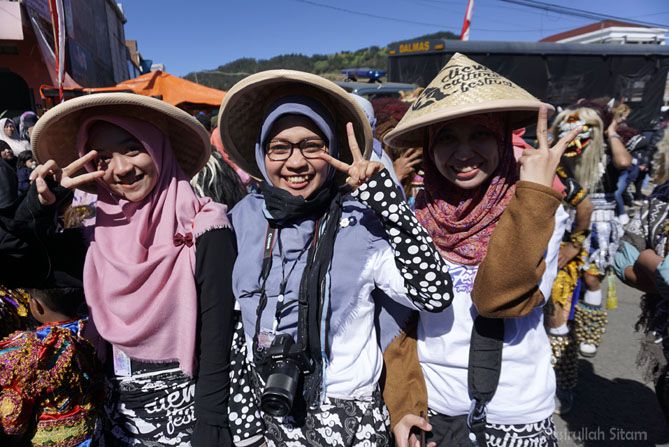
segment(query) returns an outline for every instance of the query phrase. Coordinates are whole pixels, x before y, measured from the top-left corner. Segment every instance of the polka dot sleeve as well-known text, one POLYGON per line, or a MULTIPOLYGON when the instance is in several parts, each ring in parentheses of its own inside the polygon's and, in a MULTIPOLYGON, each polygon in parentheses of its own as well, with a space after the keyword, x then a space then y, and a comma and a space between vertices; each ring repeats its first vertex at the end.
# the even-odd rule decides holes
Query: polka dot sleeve
POLYGON ((384 169, 376 174, 352 194, 375 212, 382 223, 393 251, 395 263, 401 274, 408 297, 418 308, 431 312, 439 312, 449 306, 453 298, 451 277, 448 272, 448 267, 434 246, 431 238, 419 222, 399 193, 388 172, 384 169))

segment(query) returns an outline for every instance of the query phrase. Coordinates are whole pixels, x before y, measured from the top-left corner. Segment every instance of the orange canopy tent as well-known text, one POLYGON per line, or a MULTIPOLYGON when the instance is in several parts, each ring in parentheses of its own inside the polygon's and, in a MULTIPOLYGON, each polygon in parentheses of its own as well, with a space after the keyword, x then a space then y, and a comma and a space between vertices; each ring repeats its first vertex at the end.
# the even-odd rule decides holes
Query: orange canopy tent
MULTIPOLYGON (((73 89, 65 89, 65 96, 79 96, 79 94, 85 94, 107 92, 131 92, 142 95, 155 97, 181 108, 194 110, 219 107, 225 95, 224 91, 207 87, 161 71, 152 71, 136 78, 124 81, 112 87, 73 89)), ((42 86, 41 93, 44 98, 51 96, 51 87, 42 86)))

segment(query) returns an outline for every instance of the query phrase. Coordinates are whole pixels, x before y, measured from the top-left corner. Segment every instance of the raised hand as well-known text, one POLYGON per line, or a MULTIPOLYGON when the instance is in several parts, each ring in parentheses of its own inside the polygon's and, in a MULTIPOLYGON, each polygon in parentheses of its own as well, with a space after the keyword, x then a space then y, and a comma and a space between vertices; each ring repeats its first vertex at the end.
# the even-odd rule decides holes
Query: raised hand
POLYGON ((534 149, 524 150, 522 155, 518 161, 520 165, 520 180, 534 182, 548 187, 552 186, 554 176, 561 158, 567 146, 581 131, 581 127, 575 128, 551 147, 549 146, 547 133, 547 110, 545 106, 541 106, 538 114, 537 129, 538 149, 534 149))
POLYGON ((617 135, 617 128, 621 120, 620 118, 613 118, 605 131, 607 137, 611 137, 613 135, 617 135))
POLYGON ((38 194, 38 199, 42 205, 50 205, 54 203, 57 198, 49 188, 45 178, 50 177, 64 187, 70 189, 74 189, 84 184, 89 183, 103 176, 106 171, 100 170, 74 176, 72 175, 77 172, 86 164, 94 160, 97 156, 97 152, 93 150, 61 169, 54 160, 49 160, 42 165, 38 165, 33 171, 30 176, 30 180, 35 182, 38 194))
POLYGON ((346 182, 355 189, 370 178, 376 173, 385 168, 381 162, 375 162, 364 159, 356 139, 352 123, 347 124, 347 133, 349 146, 353 157, 353 164, 348 164, 331 156, 325 152, 320 153, 320 157, 325 160, 338 170, 348 175, 346 182))
POLYGON ((393 162, 393 166, 396 174, 400 182, 404 181, 406 178, 415 173, 415 167, 422 163, 423 152, 422 148, 410 148, 393 162))

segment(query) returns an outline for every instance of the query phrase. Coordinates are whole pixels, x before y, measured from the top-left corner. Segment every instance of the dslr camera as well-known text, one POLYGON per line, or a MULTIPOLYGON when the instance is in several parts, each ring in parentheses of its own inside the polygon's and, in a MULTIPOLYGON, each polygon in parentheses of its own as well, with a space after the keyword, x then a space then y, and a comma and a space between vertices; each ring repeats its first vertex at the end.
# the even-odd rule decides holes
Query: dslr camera
POLYGON ((276 417, 284 417, 290 413, 302 374, 307 374, 313 371, 313 364, 309 356, 300 346, 296 345, 293 337, 289 334, 279 334, 274 339, 265 354, 269 372, 267 378, 265 387, 261 397, 261 411, 276 417))

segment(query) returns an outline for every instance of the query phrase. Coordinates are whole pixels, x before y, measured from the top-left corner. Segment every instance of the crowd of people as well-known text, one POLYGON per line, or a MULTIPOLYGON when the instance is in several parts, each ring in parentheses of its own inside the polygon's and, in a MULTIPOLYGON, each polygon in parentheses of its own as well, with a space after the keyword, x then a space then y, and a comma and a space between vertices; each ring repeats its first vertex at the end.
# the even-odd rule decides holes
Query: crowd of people
POLYGON ((615 277, 643 292, 638 330, 646 336, 639 353, 669 422, 668 330, 669 267, 664 263, 669 240, 669 133, 660 113, 654 131, 640 132, 626 123, 631 109, 615 98, 584 99, 557 111, 511 81, 463 55, 455 54, 430 84, 410 98, 365 100, 316 75, 288 70, 265 71, 243 79, 227 93, 216 116, 190 114, 155 98, 125 93, 101 93, 68 100, 37 117, 33 112, 0 120, 0 444, 4 446, 385 446, 558 445, 552 414, 567 414, 576 398, 577 356, 594 357, 606 334, 607 311, 616 307, 615 277), (529 139, 524 128, 535 125, 536 137, 529 139))

